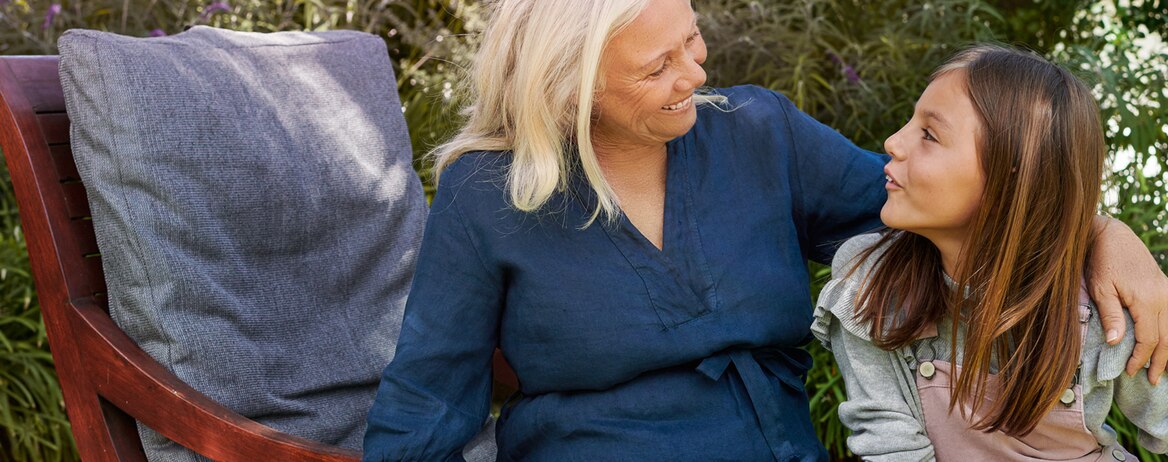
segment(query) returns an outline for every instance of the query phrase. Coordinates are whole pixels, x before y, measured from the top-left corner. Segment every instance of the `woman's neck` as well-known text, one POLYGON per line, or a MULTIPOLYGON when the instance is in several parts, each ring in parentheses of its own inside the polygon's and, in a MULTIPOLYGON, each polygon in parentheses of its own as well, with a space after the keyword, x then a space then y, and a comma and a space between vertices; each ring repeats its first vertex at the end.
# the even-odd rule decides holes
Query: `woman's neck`
POLYGON ((646 181, 663 180, 667 162, 667 147, 663 144, 655 146, 639 145, 608 145, 601 143, 594 143, 593 148, 605 178, 611 183, 637 184, 646 181))

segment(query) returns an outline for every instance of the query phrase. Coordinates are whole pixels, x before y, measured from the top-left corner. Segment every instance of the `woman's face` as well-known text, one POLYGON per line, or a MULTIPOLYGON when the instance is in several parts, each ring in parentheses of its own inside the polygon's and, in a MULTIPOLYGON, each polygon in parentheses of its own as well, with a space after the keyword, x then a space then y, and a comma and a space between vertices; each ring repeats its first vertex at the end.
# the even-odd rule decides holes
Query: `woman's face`
POLYGON ((893 159, 886 167, 888 198, 880 216, 887 226, 919 234, 937 243, 939 239, 964 241, 971 220, 980 205, 985 183, 977 152, 977 138, 981 130, 981 122, 965 89, 965 72, 953 71, 940 76, 928 86, 917 102, 913 117, 905 126, 886 140, 884 146, 893 159))
POLYGON ((645 8, 631 24, 612 39, 601 58, 603 89, 598 93, 594 108, 593 143, 623 146, 636 145, 661 145, 688 132, 697 119, 692 97, 694 90, 706 82, 706 74, 700 65, 706 60, 706 48, 696 24, 696 18, 688 0, 650 0, 645 8))

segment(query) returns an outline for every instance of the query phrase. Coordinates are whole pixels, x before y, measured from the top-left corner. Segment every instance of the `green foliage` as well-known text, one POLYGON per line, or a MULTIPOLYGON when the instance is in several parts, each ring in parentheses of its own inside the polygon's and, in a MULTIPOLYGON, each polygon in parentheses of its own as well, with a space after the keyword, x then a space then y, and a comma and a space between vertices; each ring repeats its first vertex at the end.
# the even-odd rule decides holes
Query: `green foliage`
POLYGON ((1054 54, 1057 59, 1076 64, 1094 85, 1101 102, 1103 119, 1107 126, 1108 145, 1113 149, 1111 161, 1114 174, 1108 179, 1103 203, 1105 211, 1124 221, 1136 231, 1156 256, 1162 268, 1168 269, 1168 111, 1168 47, 1161 47, 1158 52, 1150 52, 1145 45, 1154 41, 1149 31, 1165 29, 1162 19, 1168 9, 1168 5, 1159 8, 1159 17, 1149 11, 1103 4, 1081 13, 1067 35, 1078 39, 1057 48, 1054 54), (1151 23, 1138 22, 1146 19, 1151 23))
POLYGON ((69 425, 62 408, 62 399, 51 356, 47 349, 45 332, 28 267, 28 259, 10 183, 5 172, 0 172, 0 251, 0 460, 55 461, 76 459, 69 425))
POLYGON ((707 0, 698 5, 703 33, 709 45, 708 73, 711 86, 724 86, 751 83, 778 90, 789 96, 801 109, 840 131, 861 146, 878 151, 885 137, 895 132, 908 117, 917 96, 923 90, 926 76, 960 45, 992 36, 984 21, 996 12, 980 2, 940 0, 920 6, 918 2, 898 1, 800 0, 789 2, 761 2, 745 0, 707 0))

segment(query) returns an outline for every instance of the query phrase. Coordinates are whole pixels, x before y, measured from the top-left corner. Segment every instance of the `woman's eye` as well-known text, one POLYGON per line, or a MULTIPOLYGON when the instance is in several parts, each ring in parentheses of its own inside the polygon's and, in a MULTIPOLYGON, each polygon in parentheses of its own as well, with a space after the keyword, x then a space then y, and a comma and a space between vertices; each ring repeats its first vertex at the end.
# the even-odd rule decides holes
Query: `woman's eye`
POLYGON ((922 134, 923 132, 922 138, 927 141, 937 141, 937 139, 930 133, 928 129, 922 129, 922 134))
POLYGON ((661 76, 664 72, 667 66, 667 64, 663 64, 659 69, 649 74, 649 77, 657 77, 661 76))
POLYGON ((688 37, 686 41, 687 44, 689 44, 696 40, 700 35, 700 31, 696 31, 688 37))

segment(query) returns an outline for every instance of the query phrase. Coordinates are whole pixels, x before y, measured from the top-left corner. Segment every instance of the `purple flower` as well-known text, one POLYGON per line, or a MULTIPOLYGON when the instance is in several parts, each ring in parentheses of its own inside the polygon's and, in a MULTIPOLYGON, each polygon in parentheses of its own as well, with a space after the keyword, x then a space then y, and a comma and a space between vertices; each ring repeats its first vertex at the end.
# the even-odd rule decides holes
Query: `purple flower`
POLYGON ((205 20, 209 18, 213 15, 220 12, 231 12, 231 7, 225 2, 214 2, 205 7, 203 11, 200 16, 200 19, 205 20))
POLYGON ((160 37, 167 36, 167 33, 161 29, 156 29, 150 30, 149 35, 151 37, 160 37))
POLYGON ((841 57, 834 53, 829 52, 828 57, 832 63, 836 64, 842 67, 842 71, 848 81, 853 84, 861 83, 861 78, 852 66, 846 63, 841 57))
POLYGON ((844 73, 847 79, 851 83, 856 84, 862 81, 860 77, 851 65, 845 65, 844 69, 844 73))
POLYGON ((60 4, 51 4, 45 16, 44 22, 42 25, 42 29, 47 29, 51 26, 54 19, 57 15, 61 12, 62 8, 60 4))

